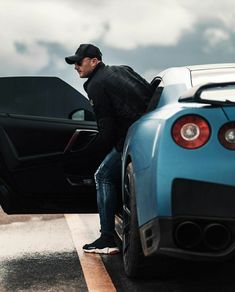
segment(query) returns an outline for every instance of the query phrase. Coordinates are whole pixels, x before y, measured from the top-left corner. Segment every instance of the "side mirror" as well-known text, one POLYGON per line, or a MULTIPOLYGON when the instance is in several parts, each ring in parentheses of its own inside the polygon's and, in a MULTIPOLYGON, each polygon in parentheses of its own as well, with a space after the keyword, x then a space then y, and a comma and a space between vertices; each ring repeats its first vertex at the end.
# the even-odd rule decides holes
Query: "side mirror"
POLYGON ((78 109, 74 111, 69 115, 69 117, 70 119, 80 121, 96 121, 95 115, 94 113, 89 111, 85 109, 78 109))

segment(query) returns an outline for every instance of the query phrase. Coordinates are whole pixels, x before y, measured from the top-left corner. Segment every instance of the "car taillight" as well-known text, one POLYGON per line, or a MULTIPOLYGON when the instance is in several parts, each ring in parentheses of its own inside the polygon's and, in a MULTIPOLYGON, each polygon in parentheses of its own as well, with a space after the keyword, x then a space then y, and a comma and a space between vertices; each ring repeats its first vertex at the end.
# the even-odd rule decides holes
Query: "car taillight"
POLYGON ((200 147, 204 145, 208 140, 210 136, 210 128, 208 122, 203 118, 197 115, 187 115, 178 119, 174 124, 172 128, 172 136, 175 142, 180 146, 189 149, 195 149, 200 147))
POLYGON ((231 122, 231 123, 226 124, 220 128, 218 136, 220 143, 225 147, 231 150, 235 150, 235 122, 231 122))

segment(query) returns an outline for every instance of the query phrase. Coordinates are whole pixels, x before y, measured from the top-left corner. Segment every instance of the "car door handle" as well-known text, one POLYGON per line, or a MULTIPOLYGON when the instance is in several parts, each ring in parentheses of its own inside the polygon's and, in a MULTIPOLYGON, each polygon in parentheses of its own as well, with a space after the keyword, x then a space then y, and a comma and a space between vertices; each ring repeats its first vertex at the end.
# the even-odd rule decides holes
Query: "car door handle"
POLYGON ((67 153, 71 151, 73 147, 73 146, 77 140, 80 133, 85 132, 96 133, 97 135, 98 131, 99 130, 83 129, 76 129, 74 133, 67 144, 64 150, 64 153, 67 153))

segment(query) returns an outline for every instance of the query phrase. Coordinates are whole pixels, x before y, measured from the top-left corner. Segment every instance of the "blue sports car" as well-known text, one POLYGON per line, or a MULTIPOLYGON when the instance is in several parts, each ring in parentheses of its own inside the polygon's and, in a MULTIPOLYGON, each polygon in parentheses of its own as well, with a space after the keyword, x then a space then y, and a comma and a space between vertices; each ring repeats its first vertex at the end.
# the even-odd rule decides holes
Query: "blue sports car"
POLYGON ((125 143, 123 158, 123 251, 125 269, 128 275, 132 276, 136 274, 141 263, 142 253, 146 256, 159 255, 159 268, 161 269, 160 254, 188 259, 215 259, 227 257, 234 251, 235 247, 235 125, 235 64, 216 64, 175 68, 171 68, 162 72, 151 83, 157 87, 149 107, 149 111, 130 128, 125 143))
MULTIPOLYGON (((116 219, 116 231, 123 241, 123 251, 124 267, 128 276, 136 276, 141 269, 146 257, 154 256, 159 268, 163 270, 164 256, 170 256, 188 259, 222 259, 232 254, 235 247, 235 120, 235 64, 206 65, 171 68, 160 73, 152 82, 155 92, 149 105, 148 112, 130 127, 125 143, 123 155, 122 185, 116 219)), ((98 131, 91 106, 86 98, 68 84, 56 77, 1 77, 0 82, 1 93, 0 104, 0 203, 4 211, 9 214, 30 213, 88 213, 97 211, 95 186, 93 175, 104 156, 103 150, 96 138, 98 131)))

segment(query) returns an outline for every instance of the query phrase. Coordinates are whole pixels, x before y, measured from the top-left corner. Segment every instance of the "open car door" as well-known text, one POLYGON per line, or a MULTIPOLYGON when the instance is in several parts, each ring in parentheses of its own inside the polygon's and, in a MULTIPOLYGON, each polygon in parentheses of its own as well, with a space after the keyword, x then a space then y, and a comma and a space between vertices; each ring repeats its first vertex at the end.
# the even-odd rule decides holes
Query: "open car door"
POLYGON ((5 212, 9 214, 22 213, 96 212, 96 196, 94 178, 94 173, 105 154, 97 141, 97 127, 91 106, 86 98, 72 87, 57 77, 7 77, 0 79, 0 203, 5 212))

